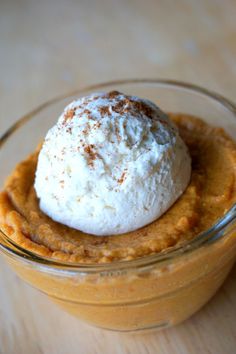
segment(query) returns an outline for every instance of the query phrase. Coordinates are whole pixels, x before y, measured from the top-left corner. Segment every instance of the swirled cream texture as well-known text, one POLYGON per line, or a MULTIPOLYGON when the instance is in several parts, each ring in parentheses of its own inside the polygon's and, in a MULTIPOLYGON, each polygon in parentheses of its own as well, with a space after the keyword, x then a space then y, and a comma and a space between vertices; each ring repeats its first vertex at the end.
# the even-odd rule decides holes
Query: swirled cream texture
POLYGON ((65 108, 56 125, 49 130, 39 155, 35 181, 35 189, 40 202, 40 209, 54 220, 61 223, 84 232, 96 235, 114 235, 132 231, 150 223, 161 216, 180 196, 184 191, 189 183, 191 172, 191 162, 186 145, 180 137, 176 128, 166 115, 153 102, 133 96, 125 95, 116 91, 106 93, 93 94, 74 101, 65 108))

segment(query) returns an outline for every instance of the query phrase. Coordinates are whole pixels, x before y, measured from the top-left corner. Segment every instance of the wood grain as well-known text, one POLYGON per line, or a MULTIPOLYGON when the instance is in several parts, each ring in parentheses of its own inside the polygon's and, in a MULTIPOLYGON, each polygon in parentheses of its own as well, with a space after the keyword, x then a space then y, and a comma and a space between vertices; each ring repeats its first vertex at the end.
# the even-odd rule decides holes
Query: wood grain
MULTIPOLYGON (((196 83, 215 90, 235 101, 236 53, 236 0, 145 0, 101 0, 97 1, 55 0, 0 0, 0 129, 1 133, 24 113, 52 97, 91 83, 112 79, 132 77, 164 77, 196 83)), ((59 309, 41 294, 18 279, 0 259, 0 354, 19 354, 110 353, 138 353, 185 354, 189 353, 232 354, 236 352, 236 266, 233 270, 222 288, 210 303, 184 324, 161 332, 142 335, 129 335, 107 332, 87 326, 59 309)))

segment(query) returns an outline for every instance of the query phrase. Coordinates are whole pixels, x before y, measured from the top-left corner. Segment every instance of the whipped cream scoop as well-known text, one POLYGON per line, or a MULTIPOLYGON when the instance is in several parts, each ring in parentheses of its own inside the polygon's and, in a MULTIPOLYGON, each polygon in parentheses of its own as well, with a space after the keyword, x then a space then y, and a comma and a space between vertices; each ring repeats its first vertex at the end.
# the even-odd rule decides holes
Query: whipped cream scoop
POLYGON ((126 95, 116 91, 94 94, 74 101, 66 107, 56 124, 48 132, 39 155, 35 181, 35 188, 40 204, 40 209, 54 220, 68 226, 96 236, 121 234, 135 230, 148 224, 155 220, 168 210, 184 191, 189 183, 191 172, 191 160, 186 146, 173 123, 156 105, 148 100, 126 95))

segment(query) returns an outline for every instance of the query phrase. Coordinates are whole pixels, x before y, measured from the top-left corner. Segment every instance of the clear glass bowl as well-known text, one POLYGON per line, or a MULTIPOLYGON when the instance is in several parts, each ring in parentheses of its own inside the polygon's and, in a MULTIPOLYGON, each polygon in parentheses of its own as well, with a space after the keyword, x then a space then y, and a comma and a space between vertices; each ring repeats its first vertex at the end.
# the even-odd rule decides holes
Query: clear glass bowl
MULTIPOLYGON (((109 264, 87 265, 58 262, 34 254, 13 243, 6 235, 0 232, 0 249, 6 260, 20 277, 47 295, 64 309, 81 319, 100 327, 112 330, 125 331, 136 331, 152 328, 161 328, 174 325, 183 321, 193 314, 209 300, 221 285, 229 272, 236 258, 236 205, 216 224, 210 229, 199 235, 182 248, 176 249, 162 255, 158 254, 130 261, 116 262, 109 264)), ((3 135, 0 141, 1 184, 19 160, 24 159, 26 155, 34 150, 36 146, 42 139, 49 128, 53 125, 65 106, 76 97, 86 95, 92 92, 116 90, 150 99, 167 112, 178 112, 195 115, 214 125, 223 126, 232 137, 236 137, 236 108, 232 103, 220 96, 201 88, 188 84, 178 82, 162 80, 128 80, 101 84, 77 91, 44 104, 19 120, 14 126, 3 135)))

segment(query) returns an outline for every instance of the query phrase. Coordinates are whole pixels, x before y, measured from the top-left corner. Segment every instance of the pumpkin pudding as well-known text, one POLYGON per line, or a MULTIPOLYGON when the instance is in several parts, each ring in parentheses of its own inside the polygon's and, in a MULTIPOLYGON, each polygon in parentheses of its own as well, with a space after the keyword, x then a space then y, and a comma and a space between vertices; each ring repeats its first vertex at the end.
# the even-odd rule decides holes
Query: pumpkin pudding
POLYGON ((236 163, 236 145, 226 134, 222 129, 209 126, 201 120, 190 116, 178 114, 170 114, 171 118, 178 128, 182 138, 188 147, 192 162, 192 168, 191 181, 183 194, 167 212, 160 218, 144 227, 134 231, 115 236, 96 236, 87 234, 54 221, 40 210, 39 203, 34 187, 35 173, 38 159, 39 149, 18 165, 6 182, 4 191, 0 195, 0 213, 2 230, 18 244, 27 249, 40 255, 63 261, 83 263, 89 263, 110 262, 120 260, 129 260, 167 250, 171 247, 180 245, 191 239, 214 224, 232 205, 236 200, 235 179, 236 173, 235 169, 236 163))
MULTIPOLYGON (((153 221, 152 216, 147 209, 147 217, 142 219, 144 225, 135 229, 131 222, 125 224, 131 231, 119 233, 120 224, 115 224, 117 233, 104 235, 105 226, 99 229, 98 235, 84 232, 57 221, 48 215, 48 210, 42 211, 39 195, 36 190, 35 177, 39 164, 39 154, 43 151, 41 146, 24 161, 18 164, 12 174, 6 181, 4 189, 0 194, 0 226, 2 231, 13 241, 24 249, 40 256, 61 262, 75 263, 79 266, 107 264, 121 264, 147 256, 164 253, 184 245, 217 222, 232 207, 236 199, 236 143, 220 128, 211 126, 200 119, 189 115, 170 113, 169 117, 172 123, 166 122, 165 116, 158 116, 163 126, 170 124, 171 132, 178 131, 181 140, 174 153, 181 151, 178 155, 173 155, 172 150, 167 150, 166 157, 180 162, 167 172, 178 181, 181 174, 185 180, 168 194, 169 201, 162 210, 156 205, 157 218, 153 221), (181 159, 181 155, 186 157, 186 166, 181 159), (188 165, 191 158, 191 178, 188 165)), ((161 270, 154 268, 136 275, 131 272, 120 272, 113 279, 113 273, 105 272, 98 279, 91 276, 73 279, 65 273, 52 274, 12 262, 12 265, 19 275, 45 292, 56 302, 70 312, 87 321, 106 328, 122 330, 132 330, 160 325, 164 326, 179 323, 198 309, 211 297, 221 284, 232 266, 235 258, 235 239, 229 238, 211 246, 211 253, 204 247, 180 259, 171 266, 165 265, 161 270)), ((88 165, 93 170, 98 155, 93 146, 88 149, 86 144, 82 150, 88 160, 88 165)), ((76 110, 72 107, 63 114, 67 122, 72 120, 76 110)), ((118 171, 115 180, 121 187, 126 177, 118 171)), ((61 177, 55 180, 61 185, 60 194, 66 187, 66 180, 61 177)), ((152 114, 145 105, 138 105, 138 109, 144 110, 144 115, 152 114)), ((45 184, 50 177, 42 168, 41 173, 45 173, 45 184)), ((126 209, 120 212, 122 217, 131 211, 126 209)), ((117 106, 116 110, 120 113, 121 106, 117 106)), ((108 111, 102 110, 101 117, 108 111)), ((165 137, 170 138, 164 129, 165 137)), ((90 111, 86 113, 92 119, 90 111)), ((163 200, 160 194, 159 202, 163 200)))

